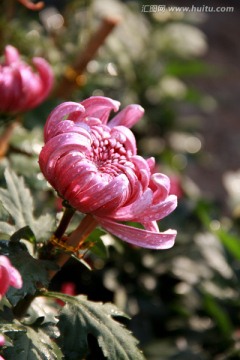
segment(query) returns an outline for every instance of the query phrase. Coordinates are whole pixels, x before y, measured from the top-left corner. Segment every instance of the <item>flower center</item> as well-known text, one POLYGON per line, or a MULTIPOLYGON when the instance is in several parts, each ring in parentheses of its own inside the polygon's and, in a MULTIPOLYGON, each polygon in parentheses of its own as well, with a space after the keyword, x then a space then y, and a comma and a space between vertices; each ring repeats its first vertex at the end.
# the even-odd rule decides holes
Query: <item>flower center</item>
POLYGON ((111 138, 109 133, 107 137, 105 133, 105 137, 95 138, 92 143, 92 150, 88 157, 92 162, 94 162, 100 172, 107 173, 112 174, 110 175, 116 176, 122 172, 122 166, 125 166, 131 164, 129 160, 130 152, 126 150, 124 143, 126 139, 122 135, 122 142, 117 140, 116 138, 111 138))

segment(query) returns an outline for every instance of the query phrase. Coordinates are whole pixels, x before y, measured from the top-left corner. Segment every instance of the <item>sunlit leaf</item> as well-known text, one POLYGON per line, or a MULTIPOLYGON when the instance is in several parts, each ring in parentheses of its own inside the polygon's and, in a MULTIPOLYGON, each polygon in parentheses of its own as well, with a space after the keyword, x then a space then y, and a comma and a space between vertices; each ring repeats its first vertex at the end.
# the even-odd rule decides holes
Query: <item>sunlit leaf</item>
POLYGON ((8 347, 3 351, 4 357, 9 360, 50 360, 58 360, 63 359, 63 355, 60 349, 54 340, 53 340, 40 328, 34 328, 27 326, 22 326, 21 330, 16 333, 9 325, 9 329, 7 332, 8 336, 12 339, 14 346, 8 347))
POLYGON ((74 360, 80 359, 85 356, 88 351, 87 335, 92 334, 98 341, 98 343, 107 359, 114 360, 143 360, 144 358, 142 354, 137 347, 137 341, 124 326, 113 319, 115 317, 126 317, 126 315, 114 305, 109 303, 104 304, 99 302, 93 302, 88 300, 83 296, 72 297, 67 295, 52 292, 45 295, 55 297, 65 302, 66 304, 60 313, 59 320, 59 328, 61 333, 60 342, 63 346, 63 351, 68 358, 74 360))
MULTIPOLYGON (((14 227, 7 227, 6 225, 2 226, 3 231, 7 231, 18 230, 26 226, 30 227, 38 240, 42 239, 46 240, 50 233, 52 229, 54 222, 53 218, 48 214, 43 215, 36 219, 34 213, 33 199, 29 189, 26 185, 23 178, 16 175, 16 173, 9 169, 5 169, 5 176, 7 187, 7 189, 0 189, 0 200, 3 206, 8 212, 14 220, 14 227)), ((1 232, 1 226, 0 229, 1 232)))

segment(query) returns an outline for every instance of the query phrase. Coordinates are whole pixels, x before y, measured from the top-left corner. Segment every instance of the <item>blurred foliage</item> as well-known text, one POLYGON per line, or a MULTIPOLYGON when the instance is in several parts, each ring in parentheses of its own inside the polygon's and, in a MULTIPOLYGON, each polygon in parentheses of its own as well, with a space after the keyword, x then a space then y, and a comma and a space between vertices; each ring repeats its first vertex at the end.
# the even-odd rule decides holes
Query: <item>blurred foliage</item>
MULTIPOLYGON (((145 117, 134 129, 138 142, 139 152, 145 156, 155 156, 160 170, 168 174, 175 184, 174 190, 179 196, 179 205, 176 211, 160 223, 163 229, 168 227, 177 228, 178 232, 176 244, 172 249, 160 252, 131 247, 98 230, 90 236, 102 237, 97 247, 87 254, 86 260, 95 271, 90 272, 83 264, 72 260, 57 274, 50 285, 51 289, 59 291, 64 282, 75 282, 77 293, 86 294, 92 301, 112 301, 132 318, 128 325, 139 340, 148 360, 215 360, 240 358, 240 268, 239 209, 240 199, 234 191, 238 174, 226 174, 226 186, 229 191, 229 215, 224 215, 215 200, 204 199, 200 191, 184 172, 189 162, 198 162, 204 155, 202 148, 203 140, 199 134, 201 119, 199 113, 215 111, 216 103, 208 94, 203 94, 188 81, 194 77, 209 76, 215 71, 200 59, 207 49, 207 40, 198 27, 198 18, 192 14, 172 13, 142 13, 140 1, 121 2, 116 0, 68 1, 53 1, 45 1, 47 7, 39 13, 32 13, 13 1, 4 1, 5 12, 0 15, 1 54, 6 44, 11 43, 28 59, 35 55, 44 56, 52 65, 56 76, 55 89, 51 97, 37 109, 23 116, 22 123, 14 131, 7 156, 0 161, 1 186, 5 186, 3 172, 6 167, 12 167, 19 175, 23 175, 34 197, 36 218, 50 212, 55 216, 59 210, 57 196, 46 183, 38 167, 38 155, 42 145, 43 126, 51 109, 63 100, 80 100, 92 95, 105 95, 120 101, 123 106, 132 103, 140 103, 145 109, 145 117), (81 57, 90 38, 96 31, 105 17, 120 18, 120 22, 88 64, 84 72, 79 74, 73 71, 73 64, 81 57), (71 80, 73 89, 60 96, 56 95, 65 77, 71 80), (198 109, 198 116, 194 116, 194 109, 198 109)), ((6 220, 8 216, 5 210, 0 208, 1 219, 6 220)), ((31 203, 29 207, 33 219, 31 203)))

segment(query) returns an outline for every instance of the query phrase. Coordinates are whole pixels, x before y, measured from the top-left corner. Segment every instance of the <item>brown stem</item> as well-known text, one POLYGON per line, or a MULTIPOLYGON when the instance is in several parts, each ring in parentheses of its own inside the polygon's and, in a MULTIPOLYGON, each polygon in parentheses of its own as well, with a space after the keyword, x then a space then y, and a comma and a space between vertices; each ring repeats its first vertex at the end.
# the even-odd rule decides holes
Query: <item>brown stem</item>
POLYGON ((4 157, 6 154, 9 148, 9 142, 11 138, 13 132, 16 126, 19 125, 20 120, 18 119, 14 121, 9 123, 5 128, 4 130, 0 136, 0 159, 4 157))
MULTIPOLYGON (((76 210, 71 207, 66 207, 62 217, 58 226, 54 233, 54 235, 57 239, 61 239, 65 232, 76 210)), ((42 247, 40 253, 39 258, 43 260, 50 260, 54 258, 53 249, 54 251, 55 246, 49 241, 47 244, 42 247)))
POLYGON ((55 236, 60 239, 64 234, 75 212, 75 209, 71 207, 66 207, 65 211, 64 212, 63 216, 57 228, 54 233, 55 236))
POLYGON ((104 43, 107 37, 112 31, 117 24, 119 23, 119 19, 115 18, 104 18, 99 28, 92 36, 86 46, 84 51, 80 55, 76 61, 72 66, 68 68, 63 79, 59 84, 55 92, 54 96, 64 98, 65 96, 69 97, 69 94, 78 86, 81 79, 81 75, 82 75, 86 68, 88 63, 94 58, 98 50, 104 43))
MULTIPOLYGON (((66 248, 68 247, 75 248, 80 248, 86 239, 90 234, 96 227, 98 224, 91 214, 87 214, 83 219, 79 225, 68 238, 65 244, 66 248)), ((68 261, 71 256, 71 254, 63 252, 59 255, 57 259, 55 259, 55 263, 61 267, 68 261)), ((51 271, 49 274, 50 279, 52 279, 56 273, 56 271, 51 271)))

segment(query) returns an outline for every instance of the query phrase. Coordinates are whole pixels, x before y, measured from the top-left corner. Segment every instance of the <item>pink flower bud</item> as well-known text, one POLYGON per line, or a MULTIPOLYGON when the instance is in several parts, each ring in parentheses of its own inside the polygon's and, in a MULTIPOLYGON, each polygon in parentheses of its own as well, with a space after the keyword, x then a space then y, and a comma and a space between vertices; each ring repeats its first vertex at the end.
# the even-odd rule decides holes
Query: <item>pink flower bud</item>
POLYGON ((1 95, 0 100, 0 112, 15 113, 26 111, 34 108, 44 101, 51 91, 53 84, 53 73, 50 66, 45 59, 38 57, 33 58, 32 60, 35 70, 21 59, 17 49, 10 45, 5 47, 5 62, 0 65, 0 91, 1 95))
POLYGON ((22 286, 22 279, 20 274, 17 269, 14 268, 11 264, 9 260, 6 256, 1 255, 0 258, 0 299, 7 291, 10 286, 12 286, 16 288, 21 288, 22 286))
POLYGON ((160 220, 173 211, 178 203, 175 195, 170 195, 170 179, 162 173, 154 173, 154 158, 145 159, 137 154, 137 150, 135 138, 129 127, 133 126, 142 116, 144 111, 140 105, 129 105, 108 122, 111 110, 117 111, 120 104, 109 98, 97 96, 93 96, 79 103, 69 102, 63 103, 53 110, 47 120, 44 131, 45 144, 40 154, 39 161, 40 167, 45 177, 64 199, 68 201, 71 206, 83 213, 90 213, 99 224, 108 231, 125 241, 138 246, 156 249, 165 249, 173 246, 177 231, 171 229, 164 232, 160 232, 156 221, 160 220), (124 224, 129 221, 141 223, 145 227, 141 229, 124 224))

